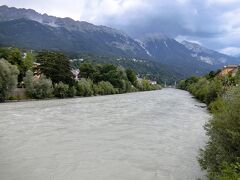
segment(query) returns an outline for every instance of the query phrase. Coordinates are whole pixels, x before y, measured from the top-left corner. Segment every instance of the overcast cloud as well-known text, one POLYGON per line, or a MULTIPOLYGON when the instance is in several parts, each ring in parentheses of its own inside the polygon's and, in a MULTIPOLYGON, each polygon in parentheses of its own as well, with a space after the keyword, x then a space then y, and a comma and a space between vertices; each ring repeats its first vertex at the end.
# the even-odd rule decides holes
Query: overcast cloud
POLYGON ((76 20, 84 20, 99 25, 105 25, 119 29, 127 33, 135 38, 140 38, 149 33, 156 33, 160 32, 170 36, 179 40, 188 40, 199 43, 207 47, 226 53, 235 55, 240 54, 240 0, 156 0, 49 0, 45 1, 29 0, 1 0, 0 4, 4 5, 27 8, 31 8, 39 12, 62 17, 70 17, 76 20))

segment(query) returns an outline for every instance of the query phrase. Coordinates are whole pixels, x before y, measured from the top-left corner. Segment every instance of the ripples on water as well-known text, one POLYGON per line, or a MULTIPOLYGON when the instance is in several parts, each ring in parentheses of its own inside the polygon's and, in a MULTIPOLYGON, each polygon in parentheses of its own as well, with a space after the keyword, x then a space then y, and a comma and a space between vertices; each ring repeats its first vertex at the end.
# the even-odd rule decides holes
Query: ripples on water
POLYGON ((167 179, 192 180, 203 177, 196 159, 198 149, 204 145, 205 138, 203 126, 209 116, 204 108, 185 91, 170 89, 164 89, 160 91, 134 93, 130 94, 61 100, 40 101, 0 104, 0 180, 7 180, 67 180, 144 180, 167 179))

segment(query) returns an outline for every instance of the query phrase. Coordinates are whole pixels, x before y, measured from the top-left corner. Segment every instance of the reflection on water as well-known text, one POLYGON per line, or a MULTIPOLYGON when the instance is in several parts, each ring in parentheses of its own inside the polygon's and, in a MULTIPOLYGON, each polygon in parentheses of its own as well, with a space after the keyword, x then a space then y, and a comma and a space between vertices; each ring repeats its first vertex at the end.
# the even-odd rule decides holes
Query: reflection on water
POLYGON ((140 180, 169 179, 190 180, 204 177, 200 170, 196 158, 199 148, 203 146, 206 139, 202 126, 209 117, 206 110, 186 92, 172 89, 165 89, 160 91, 146 92, 109 96, 60 100, 54 100, 14 103, 0 104, 0 180, 7 180, 80 180, 140 180))

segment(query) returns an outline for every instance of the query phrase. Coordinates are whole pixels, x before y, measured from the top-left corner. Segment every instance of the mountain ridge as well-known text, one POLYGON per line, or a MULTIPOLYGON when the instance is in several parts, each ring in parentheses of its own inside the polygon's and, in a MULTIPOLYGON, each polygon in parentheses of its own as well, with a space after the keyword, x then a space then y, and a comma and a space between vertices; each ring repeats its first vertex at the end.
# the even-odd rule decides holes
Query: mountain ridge
POLYGON ((39 50, 45 49, 48 50, 56 50, 75 53, 94 53, 102 55, 125 57, 147 59, 155 61, 162 64, 170 66, 174 69, 176 69, 186 76, 193 75, 202 75, 212 70, 215 70, 229 63, 239 63, 237 58, 231 57, 186 41, 181 43, 161 33, 147 34, 146 36, 139 39, 134 39, 121 31, 105 26, 99 26, 83 21, 76 21, 70 18, 60 18, 39 13, 34 10, 21 8, 10 8, 7 6, 0 6, 0 44, 4 45, 24 47, 39 50))

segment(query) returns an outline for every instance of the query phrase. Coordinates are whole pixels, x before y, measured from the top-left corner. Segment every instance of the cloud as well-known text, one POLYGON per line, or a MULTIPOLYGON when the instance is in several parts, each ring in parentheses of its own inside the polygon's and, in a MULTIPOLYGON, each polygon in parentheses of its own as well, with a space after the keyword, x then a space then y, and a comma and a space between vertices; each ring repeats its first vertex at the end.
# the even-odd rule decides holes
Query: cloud
POLYGON ((225 5, 223 6, 227 5, 231 5, 239 2, 239 0, 207 0, 207 5, 211 6, 212 5, 225 5))
POLYGON ((201 45, 205 46, 199 41, 194 39, 191 39, 191 37, 183 36, 179 35, 181 36, 178 36, 174 39, 176 40, 181 43, 181 42, 186 41, 194 43, 203 46, 201 45))
POLYGON ((230 55, 233 56, 239 56, 240 54, 240 48, 238 47, 228 47, 226 48, 218 50, 224 54, 230 55))
POLYGON ((87 21, 99 25, 104 25, 116 28, 126 32, 135 38, 140 38, 145 35, 151 33, 164 33, 174 38, 179 37, 186 40, 196 41, 210 48, 217 49, 223 49, 227 47, 240 47, 240 0, 153 0, 48 0, 46 4, 41 1, 23 0, 1 0, 1 4, 18 7, 31 8, 39 12, 62 17, 71 17, 77 20, 87 21))

